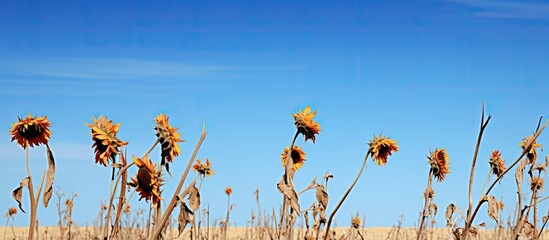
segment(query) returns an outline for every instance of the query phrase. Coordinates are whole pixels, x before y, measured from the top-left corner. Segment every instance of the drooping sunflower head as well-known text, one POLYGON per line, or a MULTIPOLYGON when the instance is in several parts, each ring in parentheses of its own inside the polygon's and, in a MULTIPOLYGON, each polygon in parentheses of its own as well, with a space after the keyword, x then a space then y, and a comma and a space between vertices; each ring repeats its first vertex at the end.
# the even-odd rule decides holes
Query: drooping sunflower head
POLYGON ((162 159, 166 159, 168 162, 172 162, 174 158, 178 156, 181 152, 181 151, 177 143, 185 141, 180 138, 181 134, 176 131, 180 128, 175 128, 169 125, 169 119, 166 114, 159 114, 154 120, 156 124, 154 128, 156 131, 156 135, 158 138, 162 148, 162 152, 161 153, 162 159))
MULTIPOLYGON (((291 157, 293 162, 293 169, 297 171, 298 170, 302 167, 306 159, 306 154, 302 149, 297 146, 294 145, 292 150, 290 154, 291 157)), ((286 165, 286 162, 289 150, 288 146, 281 155, 282 163, 283 167, 287 166, 286 165)))
POLYGON ((436 178, 437 182, 442 182, 445 178, 446 174, 449 173, 449 157, 447 153, 445 148, 441 148, 443 149, 435 149, 435 151, 432 151, 429 157, 428 158, 431 169, 432 172, 434 177, 436 178))
POLYGON ((530 188, 534 193, 534 191, 538 191, 543 190, 544 184, 544 178, 539 176, 533 176, 530 180, 530 188))
POLYGON ((208 158, 206 158, 206 162, 204 164, 198 159, 196 163, 193 166, 193 170, 204 176, 210 176, 214 174, 214 172, 211 168, 211 164, 208 158))
POLYGON ((92 146, 94 148, 95 156, 95 162, 100 164, 106 167, 109 160, 110 159, 114 161, 116 156, 119 152, 119 148, 124 146, 129 143, 122 141, 116 136, 119 130, 121 123, 114 124, 112 120, 110 120, 105 116, 100 115, 97 119, 92 117, 92 124, 85 124, 92 129, 90 134, 94 143, 92 146))
POLYGON ((535 139, 531 144, 529 149, 526 149, 529 142, 533 140, 533 136, 529 136, 525 138, 519 143, 519 145, 522 149, 527 151, 527 158, 529 159, 529 163, 532 164, 533 164, 536 162, 537 158, 537 152, 536 148, 540 148, 543 145, 536 143, 535 139))
POLYGON ((389 156, 394 152, 398 152, 398 146, 396 141, 382 135, 377 138, 374 134, 374 138, 369 142, 369 148, 368 150, 373 160, 376 161, 376 165, 385 165, 389 156))
POLYGON ((49 129, 51 123, 47 120, 47 116, 39 117, 35 116, 31 117, 30 112, 26 118, 22 118, 18 117, 18 122, 14 123, 10 131, 12 137, 11 141, 16 140, 18 144, 24 148, 37 146, 41 144, 47 144, 49 140, 52 133, 49 129))
POLYGON ((225 192, 229 197, 232 193, 232 189, 229 185, 227 188, 226 186, 225 192))
POLYGON ((163 180, 161 176, 161 169, 155 170, 156 164, 153 164, 151 160, 150 161, 146 155, 143 159, 133 157, 133 161, 138 168, 139 168, 135 178, 131 178, 132 182, 128 183, 131 187, 136 187, 136 191, 140 193, 140 199, 144 198, 147 202, 152 199, 153 206, 156 206, 158 202, 162 199, 161 196, 160 186, 164 185, 163 184, 163 180))
POLYGON ((501 157, 501 153, 497 150, 494 150, 490 156, 489 162, 491 170, 494 175, 498 177, 501 176, 506 169, 505 164, 504 166, 505 162, 501 157))
POLYGON ((352 226, 353 228, 357 229, 359 228, 361 224, 361 220, 359 216, 358 217, 358 213, 353 219, 352 217, 352 222, 351 220, 352 226))
POLYGON ((300 109, 297 114, 292 114, 295 120, 294 124, 295 124, 299 133, 303 134, 306 142, 310 138, 314 144, 317 137, 315 135, 319 134, 320 130, 320 126, 317 122, 313 120, 316 114, 316 110, 312 113, 309 105, 303 110, 300 109))

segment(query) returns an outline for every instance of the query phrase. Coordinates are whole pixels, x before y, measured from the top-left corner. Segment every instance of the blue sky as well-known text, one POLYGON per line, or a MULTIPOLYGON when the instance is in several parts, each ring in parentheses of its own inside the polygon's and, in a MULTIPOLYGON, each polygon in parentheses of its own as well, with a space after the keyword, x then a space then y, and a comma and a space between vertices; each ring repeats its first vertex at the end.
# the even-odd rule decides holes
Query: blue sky
MULTIPOLYGON (((3 161, 0 204, 6 209, 16 205, 10 194, 25 175, 24 151, 10 140, 8 131, 17 118, 29 113, 48 116, 53 134, 50 142, 57 161, 56 186, 68 194, 76 192, 74 219, 80 225, 92 224, 102 201, 107 200, 111 170, 94 164, 88 126, 92 117, 102 114, 122 124, 118 137, 128 142, 128 154, 142 155, 154 141, 153 118, 160 113, 168 114, 172 125, 179 128, 186 142, 181 144, 183 153, 172 166, 173 178, 168 177, 164 192, 165 199, 171 195, 199 136, 202 124, 206 123, 208 135, 197 158, 210 158, 216 173, 202 185, 203 207, 210 205, 212 218, 223 217, 226 205, 225 186, 233 186, 234 224, 245 225, 251 210, 256 208, 253 192, 259 187, 262 205, 268 213, 282 202, 275 185, 283 173, 279 155, 290 142, 295 130, 291 114, 309 105, 318 110, 317 119, 322 129, 316 144, 297 140, 307 153, 307 163, 296 175, 296 188, 302 189, 316 176, 329 172, 335 176, 329 187, 330 201, 329 210, 333 208, 358 171, 369 140, 376 134, 383 133, 398 141, 401 150, 391 157, 387 166, 379 168, 370 162, 360 180, 337 215, 338 225, 348 225, 351 213, 365 214, 367 226, 392 226, 403 213, 406 227, 416 225, 429 168, 426 157, 431 149, 446 147, 451 159, 451 172, 444 182, 434 184, 436 202, 441 210, 451 202, 465 209, 467 182, 483 101, 492 117, 480 151, 476 182, 476 199, 489 168, 487 161, 491 150, 499 149, 509 163, 520 154, 518 143, 535 129, 539 116, 547 116, 549 61, 549 3, 541 1, 502 1, 442 0, 438 1, 318 1, 313 4, 303 1, 166 1, 159 3, 146 1, 100 2, 2 1, 0 11, 0 124, 5 133, 0 142, 3 161)), ((514 178, 510 174, 493 193, 506 201, 507 211, 512 212, 516 201, 514 178)), ((36 179, 46 167, 43 146, 31 151, 31 169, 36 179)), ((55 205, 38 209, 41 225, 55 225, 57 221, 55 205)), ((303 208, 312 204, 313 194, 309 192, 299 200, 303 208)), ((15 225, 28 225, 28 216, 20 214, 15 218, 15 225)), ((134 208, 147 207, 134 196, 131 203, 134 208)), ((494 225, 483 212, 478 219, 494 225)), ((543 133, 539 143, 547 144, 548 137, 543 133)), ((438 225, 444 225, 443 215, 439 212, 438 225)), ((150 157, 159 161, 158 149, 150 157)), ((549 206, 543 203, 541 213, 549 206)))

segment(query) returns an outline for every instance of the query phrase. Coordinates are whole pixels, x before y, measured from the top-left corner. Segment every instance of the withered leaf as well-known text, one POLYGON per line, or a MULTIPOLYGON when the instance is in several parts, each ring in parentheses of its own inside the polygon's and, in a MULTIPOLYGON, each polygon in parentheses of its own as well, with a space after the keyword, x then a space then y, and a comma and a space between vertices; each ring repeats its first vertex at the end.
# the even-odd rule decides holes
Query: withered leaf
POLYGON ((46 145, 47 149, 48 168, 46 176, 46 184, 44 189, 43 202, 44 207, 48 208, 48 205, 53 193, 53 183, 55 175, 55 161, 49 145, 46 145))
POLYGON ((452 225, 450 223, 453 215, 456 211, 456 206, 452 203, 447 206, 445 213, 446 222, 447 226, 448 226, 452 225))
POLYGON ((327 208, 328 200, 328 194, 326 191, 324 186, 322 185, 318 185, 316 189, 316 198, 319 203, 321 203, 324 208, 327 208))
POLYGON ((186 202, 181 201, 180 210, 180 212, 178 216, 178 238, 184 230, 187 224, 191 222, 194 217, 193 212, 189 209, 185 203, 186 202))
POLYGON ((24 213, 26 213, 23 209, 21 199, 22 201, 23 186, 19 186, 21 187, 16 188, 12 193, 13 198, 18 202, 19 209, 24 213))
POLYGON ((488 213, 489 217, 493 219, 498 225, 498 226, 500 225, 499 220, 499 204, 495 197, 491 196, 492 195, 488 195, 484 197, 484 200, 488 201, 488 213))
POLYGON ((524 171, 528 163, 528 159, 524 159, 517 168, 515 174, 515 178, 517 185, 518 191, 519 193, 522 192, 522 186, 524 171))
POLYGON ((189 198, 188 196, 189 204, 190 208, 193 212, 199 209, 200 205, 200 194, 198 189, 194 184, 193 186, 189 192, 189 198))
POLYGON ((282 193, 288 200, 290 204, 290 206, 297 215, 300 211, 300 207, 298 201, 298 196, 295 190, 291 184, 287 185, 286 183, 285 185, 282 179, 277 185, 278 188, 282 193))

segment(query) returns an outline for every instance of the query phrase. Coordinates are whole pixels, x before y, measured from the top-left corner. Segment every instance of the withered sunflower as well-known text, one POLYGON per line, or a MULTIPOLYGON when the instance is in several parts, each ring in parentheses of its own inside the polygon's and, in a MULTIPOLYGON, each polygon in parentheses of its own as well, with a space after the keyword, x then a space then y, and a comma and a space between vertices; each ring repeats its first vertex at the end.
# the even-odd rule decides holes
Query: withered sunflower
MULTIPOLYGON (((537 141, 533 141, 530 147, 530 149, 528 149, 527 156, 528 159, 530 164, 534 164, 536 162, 537 158, 537 152, 536 148, 541 147, 542 147, 542 145, 535 142, 537 141)), ((519 146, 524 150, 526 150, 527 144, 533 137, 534 136, 530 136, 525 138, 520 142, 519 146)))
POLYGON ((361 220, 357 214, 354 218, 353 216, 351 223, 352 223, 352 227, 356 229, 358 229, 359 228, 361 224, 361 220))
POLYGON ((100 115, 96 120, 93 116, 92 119, 92 124, 85 124, 92 129, 90 134, 94 143, 92 146, 94 148, 95 156, 95 162, 107 167, 108 160, 111 159, 114 163, 116 155, 119 153, 119 148, 124 146, 129 143, 122 141, 116 136, 119 130, 121 123, 114 124, 112 120, 108 120, 108 117, 100 115))
MULTIPOLYGON (((290 154, 293 161, 293 169, 297 171, 298 170, 303 166, 306 159, 306 154, 302 149, 297 146, 294 145, 292 150, 290 154)), ((283 167, 287 166, 286 165, 286 158, 288 154, 289 150, 288 146, 281 155, 282 163, 283 167)))
POLYGON ((504 166, 505 162, 502 158, 501 160, 501 154, 498 150, 494 150, 491 155, 489 161, 490 166, 492 173, 498 177, 503 174, 503 173, 506 169, 505 164, 504 166))
POLYGON ((152 161, 146 156, 143 159, 137 158, 133 156, 132 158, 135 165, 140 168, 137 173, 135 178, 131 178, 132 182, 128 183, 131 187, 136 187, 136 191, 140 193, 140 200, 144 198, 147 202, 152 199, 152 203, 155 208, 158 202, 162 199, 161 196, 160 186, 163 184, 163 180, 161 177, 161 173, 160 169, 156 170, 155 169, 156 164, 153 165, 152 161))
POLYGON ((206 162, 204 164, 198 159, 196 163, 193 166, 193 170, 198 172, 198 173, 203 175, 206 176, 210 176, 214 174, 214 172, 211 168, 211 164, 208 158, 206 158, 206 162))
POLYGON ((544 184, 544 178, 539 176, 533 176, 530 180, 530 189, 533 191, 543 190, 544 184))
POLYGON ((369 151, 373 160, 376 161, 376 165, 385 165, 389 156, 394 152, 398 152, 398 146, 396 141, 389 138, 381 135, 377 138, 374 134, 374 138, 369 143, 369 147, 368 151, 369 151))
POLYGON ((319 134, 320 130, 320 126, 317 122, 313 120, 316 114, 316 109, 315 111, 311 113, 311 109, 309 105, 303 110, 300 109, 298 113, 296 114, 292 114, 295 120, 294 124, 295 124, 297 128, 299 133, 303 134, 306 142, 310 138, 314 144, 315 143, 316 137, 315 135, 319 134))
POLYGON ((232 193, 232 189, 229 185, 227 188, 226 186, 225 192, 229 197, 232 193))
POLYGON ((154 128, 156 131, 156 135, 158 138, 162 148, 161 156, 162 158, 162 162, 164 162, 164 158, 168 162, 172 162, 174 158, 178 156, 181 152, 177 142, 184 142, 184 140, 180 139, 181 135, 180 133, 176 132, 179 128, 174 128, 170 126, 168 121, 169 119, 166 114, 160 114, 154 119, 156 123, 154 128))
POLYGON ((429 157, 428 158, 431 169, 434 176, 437 180, 437 182, 442 182, 445 178, 446 174, 450 173, 449 172, 449 157, 447 153, 445 148, 441 148, 443 149, 435 149, 435 151, 432 151, 429 157))
POLYGON ((10 132, 12 136, 11 142, 12 141, 16 140, 18 144, 24 148, 37 146, 41 144, 47 144, 49 140, 52 133, 49 129, 51 123, 47 119, 47 115, 39 118, 37 116, 31 117, 30 112, 26 118, 22 118, 18 117, 18 122, 12 124, 12 128, 10 132))

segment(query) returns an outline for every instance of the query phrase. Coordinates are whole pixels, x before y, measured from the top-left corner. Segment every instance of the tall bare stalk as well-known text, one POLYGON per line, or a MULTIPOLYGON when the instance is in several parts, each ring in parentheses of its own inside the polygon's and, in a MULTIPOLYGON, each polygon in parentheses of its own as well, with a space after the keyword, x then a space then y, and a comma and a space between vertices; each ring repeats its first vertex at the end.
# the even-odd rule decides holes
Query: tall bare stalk
POLYGON ((177 187, 172 198, 163 215, 157 226, 155 226, 153 234, 149 236, 149 240, 158 239, 163 229, 166 225, 169 218, 176 205, 178 196, 182 188, 189 171, 194 161, 200 147, 206 136, 207 132, 204 123, 202 130, 200 138, 198 141, 191 158, 190 158, 177 187))
POLYGON ((326 229, 324 237, 324 240, 327 240, 328 238, 331 223, 335 214, 351 191, 356 183, 360 177, 367 162, 368 156, 370 155, 370 151, 368 151, 365 156, 361 167, 358 174, 352 183, 336 206, 334 210, 331 213, 326 225, 326 229))

